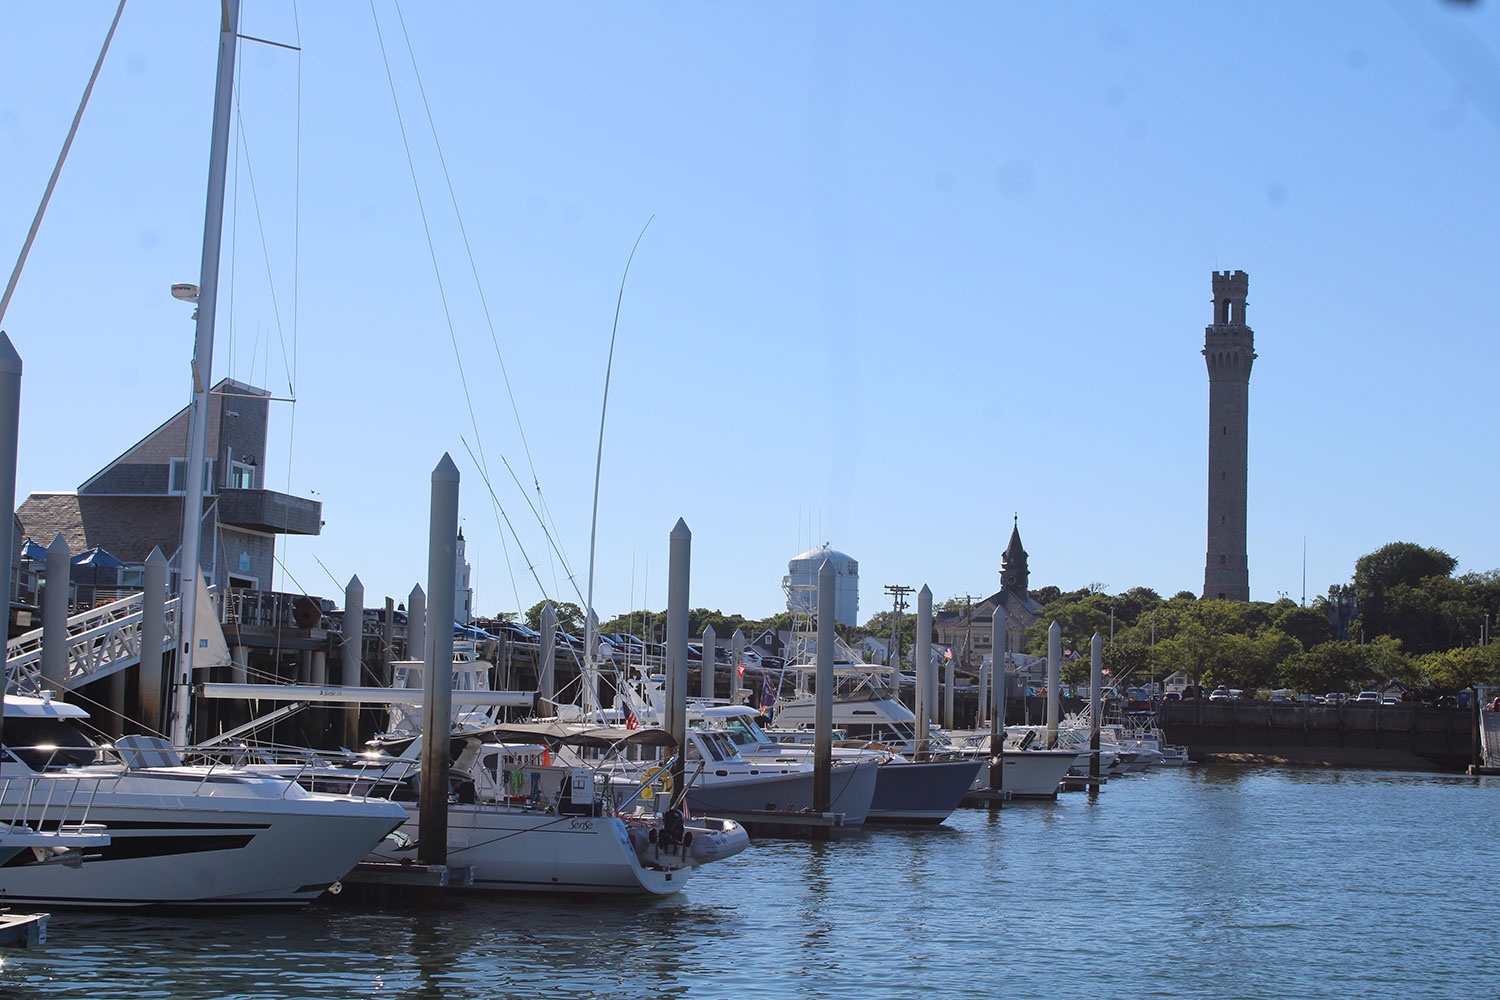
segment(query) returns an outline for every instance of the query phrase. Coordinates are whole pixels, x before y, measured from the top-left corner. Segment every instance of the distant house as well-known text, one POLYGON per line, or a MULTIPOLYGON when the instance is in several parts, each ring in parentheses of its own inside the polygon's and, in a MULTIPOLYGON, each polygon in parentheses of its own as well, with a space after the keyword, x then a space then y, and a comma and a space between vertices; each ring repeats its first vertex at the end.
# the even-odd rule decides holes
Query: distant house
MULTIPOLYGON (((74 555, 100 548, 120 561, 118 586, 139 588, 145 559, 156 546, 169 558, 174 588, 180 575, 177 564, 187 483, 187 408, 183 408, 72 492, 36 492, 27 497, 16 512, 24 537, 45 549, 60 532, 74 555)), ((205 496, 200 518, 200 551, 207 584, 220 587, 271 589, 277 535, 319 535, 322 526, 320 502, 264 489, 269 403, 268 391, 225 378, 211 389, 204 479, 205 496)))

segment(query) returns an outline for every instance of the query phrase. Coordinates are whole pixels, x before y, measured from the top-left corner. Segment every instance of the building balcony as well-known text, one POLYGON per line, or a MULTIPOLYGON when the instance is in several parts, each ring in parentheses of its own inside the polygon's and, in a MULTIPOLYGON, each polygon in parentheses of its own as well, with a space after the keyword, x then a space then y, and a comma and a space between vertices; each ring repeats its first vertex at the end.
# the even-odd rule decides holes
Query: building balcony
POLYGON ((273 534, 319 535, 322 526, 320 502, 267 490, 245 489, 225 489, 218 494, 219 522, 224 525, 273 534))

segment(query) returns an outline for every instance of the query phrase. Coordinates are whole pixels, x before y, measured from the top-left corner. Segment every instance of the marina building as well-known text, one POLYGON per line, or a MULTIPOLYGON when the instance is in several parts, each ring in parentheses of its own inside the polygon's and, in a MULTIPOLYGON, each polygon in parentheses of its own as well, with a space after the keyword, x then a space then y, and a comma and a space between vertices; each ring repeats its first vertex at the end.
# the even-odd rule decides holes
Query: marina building
MULTIPOLYGON (((60 533, 74 555, 96 548, 120 561, 118 583, 122 589, 139 589, 144 562, 154 547, 168 556, 174 590, 179 573, 177 558, 184 515, 188 410, 186 406, 72 491, 31 493, 16 511, 23 537, 44 548, 60 533)), ((270 589, 277 535, 319 535, 322 523, 320 502, 265 489, 265 468, 270 392, 226 377, 210 391, 207 456, 202 472, 206 492, 200 518, 200 547, 206 583, 222 588, 270 589)))

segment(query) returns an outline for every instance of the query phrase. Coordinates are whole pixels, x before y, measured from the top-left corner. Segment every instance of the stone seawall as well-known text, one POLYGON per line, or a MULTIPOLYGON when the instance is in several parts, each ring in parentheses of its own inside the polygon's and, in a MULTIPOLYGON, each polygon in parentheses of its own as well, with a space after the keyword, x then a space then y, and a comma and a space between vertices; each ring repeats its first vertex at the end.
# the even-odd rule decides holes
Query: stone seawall
POLYGON ((1325 760, 1398 767, 1401 760, 1425 760, 1435 767, 1461 769, 1472 762, 1474 753, 1473 712, 1469 709, 1443 709, 1404 704, 1368 706, 1286 705, 1247 700, 1223 702, 1200 701, 1163 704, 1158 715, 1168 741, 1188 746, 1193 757, 1261 758, 1313 764, 1325 760))

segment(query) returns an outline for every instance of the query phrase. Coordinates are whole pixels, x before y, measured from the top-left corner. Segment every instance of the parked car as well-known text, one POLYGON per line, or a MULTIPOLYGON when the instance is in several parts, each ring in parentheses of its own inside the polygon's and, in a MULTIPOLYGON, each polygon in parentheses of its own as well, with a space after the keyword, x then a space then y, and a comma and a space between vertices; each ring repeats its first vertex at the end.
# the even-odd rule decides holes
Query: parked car
POLYGON ((1371 690, 1360 691, 1354 700, 1355 704, 1362 705, 1377 704, 1382 702, 1382 696, 1380 692, 1371 690))
POLYGON ((1161 702, 1179 702, 1183 700, 1181 692, 1166 692, 1161 697, 1161 702))
POLYGON ((1324 703, 1329 704, 1343 704, 1349 700, 1348 694, 1344 692, 1330 692, 1323 696, 1324 703))
POLYGON ((512 641, 534 643, 540 640, 540 633, 521 623, 506 621, 496 621, 489 626, 489 631, 496 634, 503 634, 512 641))
POLYGON ((1211 692, 1208 697, 1208 701, 1232 701, 1235 697, 1228 688, 1224 686, 1220 686, 1211 692))

